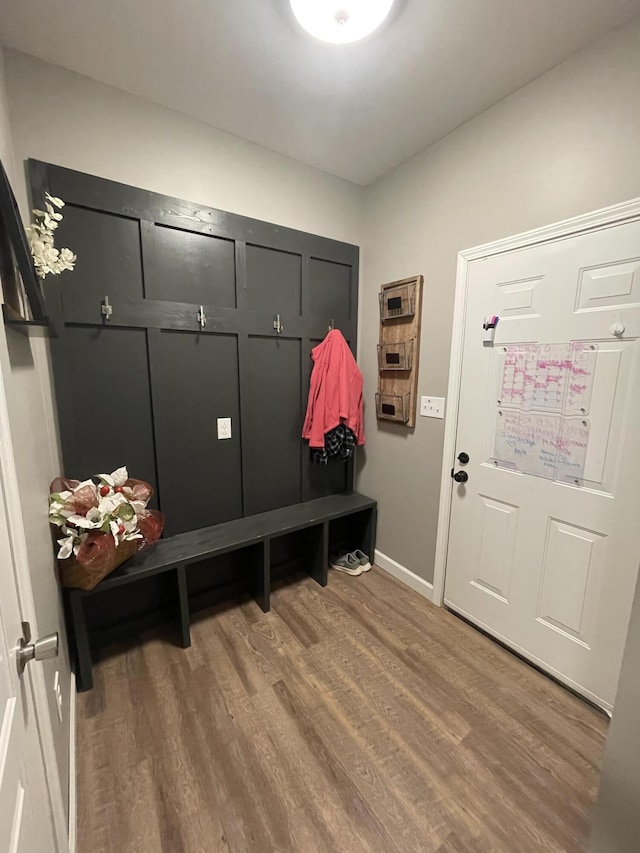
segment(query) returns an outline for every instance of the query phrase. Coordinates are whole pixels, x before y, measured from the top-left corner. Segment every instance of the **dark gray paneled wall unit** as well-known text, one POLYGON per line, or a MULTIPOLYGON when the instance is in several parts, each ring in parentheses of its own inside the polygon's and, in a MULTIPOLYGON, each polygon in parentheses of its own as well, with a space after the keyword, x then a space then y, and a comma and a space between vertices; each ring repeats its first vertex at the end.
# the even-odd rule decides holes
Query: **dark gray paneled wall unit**
POLYGON ((330 325, 340 329, 355 353, 357 311, 358 247, 168 197, 34 160, 29 165, 34 204, 41 205, 44 191, 63 198, 66 205, 58 236, 58 244, 71 247, 78 257, 75 272, 46 280, 44 290, 53 328, 52 353, 65 473, 80 478, 127 463, 131 474, 150 481, 157 490, 156 503, 167 515, 167 536, 351 489, 354 465, 312 466, 300 435, 311 369, 310 348, 325 337, 330 325), (224 416, 232 418, 232 438, 218 441, 216 420, 224 416), (107 321, 101 309, 106 296, 113 310, 107 321), (207 320, 203 328, 197 320, 201 305, 207 320), (278 335, 273 326, 277 314, 283 327, 278 335))

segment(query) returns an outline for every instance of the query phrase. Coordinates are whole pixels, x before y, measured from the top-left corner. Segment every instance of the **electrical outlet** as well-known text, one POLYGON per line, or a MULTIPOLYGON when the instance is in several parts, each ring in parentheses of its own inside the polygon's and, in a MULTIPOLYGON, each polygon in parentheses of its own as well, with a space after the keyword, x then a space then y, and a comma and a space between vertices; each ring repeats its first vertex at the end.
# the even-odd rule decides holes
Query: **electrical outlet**
POLYGON ((232 436, 232 430, 231 423, 232 419, 230 417, 226 418, 217 418, 217 435, 218 439, 230 439, 232 436))
POLYGON ((56 702, 56 708, 58 717, 60 723, 62 723, 63 715, 63 703, 61 690, 60 685, 59 671, 56 671, 54 678, 54 682, 53 689, 56 702))
POLYGON ((425 396, 421 396, 420 416, 443 419, 445 410, 445 398, 425 396))

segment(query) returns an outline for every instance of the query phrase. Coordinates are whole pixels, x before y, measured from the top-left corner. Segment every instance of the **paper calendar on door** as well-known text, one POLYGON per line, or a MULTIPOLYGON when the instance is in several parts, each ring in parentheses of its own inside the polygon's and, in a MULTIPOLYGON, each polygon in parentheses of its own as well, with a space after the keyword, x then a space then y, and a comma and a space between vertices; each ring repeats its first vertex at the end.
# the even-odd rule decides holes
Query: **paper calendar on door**
POLYGON ((503 347, 504 359, 499 397, 499 405, 521 409, 571 415, 588 414, 597 354, 596 344, 576 343, 563 344, 531 344, 503 347))
POLYGON ((579 480, 583 477, 588 445, 590 424, 585 415, 589 413, 598 346, 591 343, 567 343, 563 344, 527 344, 503 347, 504 357, 500 375, 498 407, 493 442, 493 459, 495 463, 530 475, 561 480, 579 480))

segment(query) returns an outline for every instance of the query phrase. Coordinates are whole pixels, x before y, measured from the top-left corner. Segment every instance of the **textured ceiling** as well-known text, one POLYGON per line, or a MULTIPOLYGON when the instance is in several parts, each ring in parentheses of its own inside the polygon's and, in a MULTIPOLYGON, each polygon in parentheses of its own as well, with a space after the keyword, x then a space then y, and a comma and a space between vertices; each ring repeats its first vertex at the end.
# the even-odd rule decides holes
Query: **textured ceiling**
POLYGON ((0 37, 4 44, 132 93, 359 184, 367 184, 602 35, 640 13, 640 0, 396 0, 391 16, 382 28, 363 42, 342 46, 320 43, 303 33, 293 18, 286 0, 9 0, 1 0, 0 37))

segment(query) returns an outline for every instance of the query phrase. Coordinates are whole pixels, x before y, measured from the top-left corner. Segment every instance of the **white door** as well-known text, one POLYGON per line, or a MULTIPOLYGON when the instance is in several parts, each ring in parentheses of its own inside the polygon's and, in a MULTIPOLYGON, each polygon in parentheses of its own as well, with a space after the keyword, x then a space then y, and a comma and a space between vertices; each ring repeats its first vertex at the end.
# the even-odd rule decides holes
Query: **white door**
POLYGON ((32 661, 21 676, 18 671, 17 660, 19 640, 23 636, 13 558, 9 540, 4 491, 0 475, 0 851, 8 853, 53 853, 58 850, 55 838, 43 761, 35 719, 28 673, 28 667, 37 666, 38 662, 32 661))
POLYGON ((605 708, 613 704, 640 557, 640 515, 637 508, 640 476, 640 222, 636 221, 469 262, 456 452, 470 455, 466 466, 455 460, 455 473, 466 471, 467 483, 454 483, 449 533, 444 603, 605 708), (491 314, 500 316, 493 343, 483 342, 483 319, 491 314))

